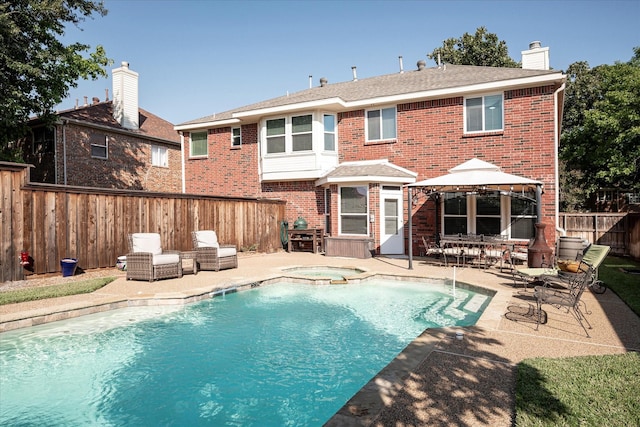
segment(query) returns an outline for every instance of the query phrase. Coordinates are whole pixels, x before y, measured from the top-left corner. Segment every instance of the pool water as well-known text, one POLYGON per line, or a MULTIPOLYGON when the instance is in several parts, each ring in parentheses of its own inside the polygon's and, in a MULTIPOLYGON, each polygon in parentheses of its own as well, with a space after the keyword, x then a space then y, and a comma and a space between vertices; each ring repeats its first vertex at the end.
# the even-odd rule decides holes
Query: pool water
POLYGON ((335 267, 324 266, 322 267, 315 267, 295 267, 284 270, 285 272, 300 276, 314 278, 328 278, 334 280, 341 280, 348 277, 357 275, 364 272, 364 270, 355 268, 335 267))
POLYGON ((375 280, 365 284, 325 286, 279 283, 230 294, 187 306, 129 308, 0 334, 0 425, 112 426, 129 425, 321 426, 352 396, 426 328, 474 324, 490 300, 490 296, 442 283, 433 284, 375 280))

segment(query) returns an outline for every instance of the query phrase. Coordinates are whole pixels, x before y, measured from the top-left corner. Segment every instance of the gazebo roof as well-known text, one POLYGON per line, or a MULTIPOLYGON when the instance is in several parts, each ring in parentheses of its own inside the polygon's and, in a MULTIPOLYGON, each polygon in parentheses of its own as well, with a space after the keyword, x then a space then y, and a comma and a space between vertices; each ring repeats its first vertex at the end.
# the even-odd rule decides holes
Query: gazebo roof
POLYGON ((465 191, 481 189, 486 190, 511 190, 518 191, 530 189, 544 185, 540 181, 502 172, 500 168, 492 164, 476 158, 473 158, 449 170, 448 174, 416 182, 407 186, 412 187, 426 187, 435 191, 444 192, 465 191))

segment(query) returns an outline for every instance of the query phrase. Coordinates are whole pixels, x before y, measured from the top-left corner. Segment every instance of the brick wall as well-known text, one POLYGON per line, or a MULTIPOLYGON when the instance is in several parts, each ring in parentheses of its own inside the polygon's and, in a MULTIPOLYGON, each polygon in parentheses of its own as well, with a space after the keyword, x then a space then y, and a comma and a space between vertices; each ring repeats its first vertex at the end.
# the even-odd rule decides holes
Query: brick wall
MULTIPOLYGON (((547 241, 555 241, 555 220, 554 123, 554 85, 523 90, 506 91, 504 99, 504 131, 468 136, 463 135, 463 97, 457 97, 401 104, 397 106, 397 139, 391 142, 377 143, 365 143, 365 110, 344 111, 338 115, 338 142, 340 162, 349 161, 387 159, 394 164, 418 173, 417 181, 446 174, 449 169, 475 157, 499 166, 505 172, 539 180, 545 184, 542 199, 542 222, 550 225, 546 229, 547 241)), ((208 131, 209 158, 188 160, 186 168, 186 186, 189 193, 215 194, 228 196, 273 197, 288 200, 286 218, 291 222, 302 215, 310 226, 324 226, 324 191, 315 187, 313 181, 302 182, 260 183, 258 171, 258 124, 242 125, 242 147, 238 149, 231 148, 231 127, 208 131)), ((414 236, 434 235, 436 228, 436 204, 423 198, 413 208, 414 236)), ((331 226, 334 234, 338 234, 336 211, 332 205, 331 226)), ((185 134, 185 149, 188 154, 188 134, 185 134)), ((332 186, 332 195, 336 193, 338 187, 332 186)), ((380 220, 375 211, 376 219, 373 228, 380 220)))
MULTIPOLYGON (((134 136, 71 124, 66 124, 64 132, 64 138, 66 142, 66 185, 105 188, 142 190, 178 193, 182 191, 181 148, 172 145, 153 142, 134 136), (108 137, 108 159, 91 158, 91 141, 95 135, 108 137), (168 150, 168 167, 151 166, 151 144, 165 146, 168 150)), ((60 185, 65 183, 64 176, 65 166, 63 162, 64 150, 62 126, 58 126, 56 150, 56 180, 60 185)))

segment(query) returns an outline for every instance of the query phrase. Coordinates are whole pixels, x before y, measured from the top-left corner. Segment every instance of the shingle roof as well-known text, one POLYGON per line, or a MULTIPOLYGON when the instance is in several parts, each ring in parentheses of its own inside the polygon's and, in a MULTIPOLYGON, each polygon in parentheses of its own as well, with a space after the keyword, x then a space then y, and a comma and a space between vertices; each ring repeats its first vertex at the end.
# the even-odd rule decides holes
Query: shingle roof
POLYGON ((562 75, 559 71, 547 70, 527 70, 519 68, 510 68, 488 67, 457 65, 447 65, 446 67, 409 71, 325 85, 304 90, 280 97, 267 100, 224 112, 185 122, 180 125, 188 125, 226 120, 232 118, 234 113, 296 104, 338 98, 345 102, 349 102, 428 91, 451 89, 474 85, 557 74, 562 75))
POLYGON ((113 108, 111 100, 75 109, 67 110, 58 113, 58 117, 70 119, 97 125, 109 127, 119 131, 130 132, 139 136, 158 139, 176 143, 180 143, 180 136, 174 129, 173 124, 139 107, 139 129, 135 130, 127 129, 121 126, 119 122, 113 117, 113 108))

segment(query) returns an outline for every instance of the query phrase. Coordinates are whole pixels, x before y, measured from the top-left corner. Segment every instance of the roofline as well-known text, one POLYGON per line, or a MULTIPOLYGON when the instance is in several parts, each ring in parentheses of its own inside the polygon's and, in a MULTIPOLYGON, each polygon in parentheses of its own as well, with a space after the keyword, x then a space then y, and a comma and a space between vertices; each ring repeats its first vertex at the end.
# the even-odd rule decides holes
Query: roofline
POLYGON ((405 186, 415 182, 415 178, 380 176, 367 175, 365 176, 333 177, 335 178, 327 177, 322 177, 315 181, 315 186, 322 186, 328 184, 362 183, 369 183, 373 182, 382 183, 396 183, 405 186))
POLYGON ((141 134, 124 129, 119 129, 104 125, 98 124, 93 123, 81 120, 69 118, 59 118, 58 123, 66 124, 65 122, 76 124, 91 128, 103 130, 125 135, 133 136, 155 142, 160 142, 166 144, 174 145, 180 148, 181 144, 179 141, 174 141, 156 137, 141 134))
POLYGON ((265 116, 304 110, 324 108, 344 109, 370 107, 376 105, 412 102, 425 99, 458 96, 471 93, 512 90, 516 88, 564 82, 567 77, 559 70, 558 72, 538 76, 519 78, 447 88, 407 93, 374 98, 370 98, 353 101, 345 101, 341 98, 335 97, 312 101, 288 104, 251 110, 238 111, 231 114, 233 118, 219 121, 211 121, 200 123, 185 124, 174 126, 174 130, 192 130, 204 128, 208 128, 240 123, 244 119, 257 118, 265 116))

